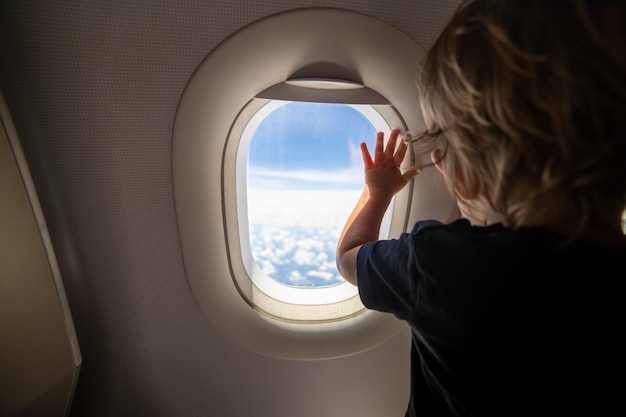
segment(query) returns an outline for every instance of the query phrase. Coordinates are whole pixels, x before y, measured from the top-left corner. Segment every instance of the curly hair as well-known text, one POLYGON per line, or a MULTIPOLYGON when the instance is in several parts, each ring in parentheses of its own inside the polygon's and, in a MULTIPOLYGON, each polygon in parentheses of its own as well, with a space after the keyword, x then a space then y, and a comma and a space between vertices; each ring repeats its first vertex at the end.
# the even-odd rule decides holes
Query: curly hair
POLYGON ((514 1, 467 0, 462 3, 425 58, 418 81, 420 100, 427 131, 419 136, 426 151, 438 148, 445 154, 442 163, 449 179, 463 178, 466 185, 511 227, 542 227, 567 222, 574 234, 580 234, 594 225, 621 227, 621 216, 626 204, 626 96, 625 7, 600 6, 598 2, 538 0, 514 1))

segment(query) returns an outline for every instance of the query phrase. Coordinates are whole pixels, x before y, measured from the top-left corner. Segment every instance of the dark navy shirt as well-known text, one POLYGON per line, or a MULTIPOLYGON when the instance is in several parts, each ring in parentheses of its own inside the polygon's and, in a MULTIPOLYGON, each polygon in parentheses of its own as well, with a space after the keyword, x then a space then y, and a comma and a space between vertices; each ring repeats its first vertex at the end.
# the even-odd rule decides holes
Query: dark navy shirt
POLYGON ((626 250, 596 246, 584 241, 566 242, 557 235, 537 229, 512 230, 501 226, 473 227, 464 219, 446 225, 436 221, 418 222, 410 233, 404 233, 397 239, 364 244, 357 255, 357 276, 360 295, 365 307, 393 314, 408 323, 412 330, 412 387, 407 416, 507 416, 536 415, 557 416, 610 410, 622 395, 612 378, 623 378, 624 366, 616 360, 624 354, 622 336, 625 301, 620 288, 625 276, 626 250))

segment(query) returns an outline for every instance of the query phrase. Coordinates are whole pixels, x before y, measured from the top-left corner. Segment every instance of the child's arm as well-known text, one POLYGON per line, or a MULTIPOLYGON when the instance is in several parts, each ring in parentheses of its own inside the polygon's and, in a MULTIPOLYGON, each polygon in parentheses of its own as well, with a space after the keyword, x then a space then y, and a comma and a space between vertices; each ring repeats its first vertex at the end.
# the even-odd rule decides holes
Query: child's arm
POLYGON ((336 253, 337 267, 339 271, 348 282, 357 285, 356 268, 356 257, 361 245, 378 239, 381 222, 384 214, 393 196, 405 186, 413 177, 419 173, 418 169, 412 168, 401 174, 399 167, 405 155, 408 145, 402 140, 396 151, 396 145, 399 131, 395 128, 391 133, 386 147, 384 147, 384 136, 381 131, 377 135, 374 159, 372 159, 366 145, 362 142, 361 149, 363 158, 366 184, 362 194, 356 206, 353 210, 343 230, 339 240, 336 253))

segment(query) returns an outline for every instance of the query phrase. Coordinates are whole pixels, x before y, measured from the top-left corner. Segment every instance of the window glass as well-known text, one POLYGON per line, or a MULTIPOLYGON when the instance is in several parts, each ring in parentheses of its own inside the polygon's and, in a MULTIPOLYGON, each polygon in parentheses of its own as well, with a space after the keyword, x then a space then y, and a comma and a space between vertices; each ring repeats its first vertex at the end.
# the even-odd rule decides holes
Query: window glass
POLYGON ((285 285, 299 287, 322 287, 335 285, 344 282, 336 268, 335 251, 338 239, 343 226, 360 195, 364 184, 360 143, 365 141, 372 150, 377 130, 366 115, 351 106, 343 104, 290 102, 274 110, 261 121, 254 132, 249 144, 247 168, 247 193, 249 236, 251 252, 259 268, 271 278, 285 285))

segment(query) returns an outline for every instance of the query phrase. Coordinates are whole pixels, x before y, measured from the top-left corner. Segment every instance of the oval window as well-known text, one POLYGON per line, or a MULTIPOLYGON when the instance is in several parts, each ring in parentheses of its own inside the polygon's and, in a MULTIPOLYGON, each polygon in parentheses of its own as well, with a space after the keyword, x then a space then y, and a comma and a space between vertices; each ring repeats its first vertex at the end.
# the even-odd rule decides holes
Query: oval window
MULTIPOLYGON (((335 249, 342 229, 359 197, 364 185, 362 162, 359 144, 365 141, 372 150, 377 132, 382 131, 387 137, 391 129, 389 121, 373 105, 254 99, 249 112, 242 112, 231 133, 224 163, 224 179, 233 181, 236 191, 236 201, 225 196, 226 214, 236 212, 236 216, 227 217, 227 233, 229 237, 231 265, 235 282, 248 303, 269 316, 287 321, 333 321, 353 316, 364 310, 359 298, 357 288, 343 280, 336 268, 335 249)), ((393 207, 393 201, 381 226, 381 238, 389 236, 393 207)), ((393 126, 397 126, 398 120, 391 116, 393 126)), ((384 114, 396 115, 385 106, 388 110, 384 114)))
MULTIPOLYGON (((359 165, 358 179, 363 186, 362 163, 351 160, 350 143, 374 140, 375 136, 351 131, 332 152, 313 152, 312 139, 285 138, 284 148, 269 146, 270 137, 261 137, 261 124, 272 123, 271 119, 304 103, 336 103, 339 110, 355 117, 360 113, 374 128, 389 133, 389 127, 418 131, 424 129, 416 91, 409 87, 425 51, 411 39, 393 27, 364 15, 331 8, 312 8, 271 15, 234 34, 210 53, 193 74, 180 100, 173 129, 172 169, 177 218, 186 277, 200 309, 218 331, 237 345, 267 356, 295 359, 334 358, 368 349, 407 329, 406 324, 391 315, 364 309, 355 287, 336 276, 332 259, 339 226, 323 225, 336 215, 342 227, 359 194, 349 195, 347 171, 359 165), (289 214, 280 202, 291 191, 291 210, 307 212, 289 214), (286 166, 298 156, 294 152, 304 152, 298 165, 286 166), (256 148, 274 150, 269 156, 257 155, 256 148), (274 215, 274 226, 264 222, 267 214, 274 215), (330 159, 305 166, 306 159, 330 159), (307 170, 315 170, 317 179, 307 176, 307 170)), ((436 170, 425 171, 397 195, 387 222, 387 237, 398 236, 417 218, 446 218, 453 204, 446 190, 436 185, 436 170), (414 193, 429 198, 413 198, 414 193)))

